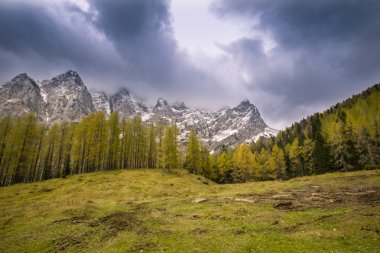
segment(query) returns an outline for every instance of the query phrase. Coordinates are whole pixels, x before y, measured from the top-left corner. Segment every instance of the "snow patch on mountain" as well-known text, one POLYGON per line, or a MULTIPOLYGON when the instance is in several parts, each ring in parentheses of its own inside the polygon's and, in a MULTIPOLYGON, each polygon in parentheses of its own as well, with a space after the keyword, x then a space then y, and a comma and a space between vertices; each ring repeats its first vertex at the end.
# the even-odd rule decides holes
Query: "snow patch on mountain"
POLYGON ((105 113, 108 117, 111 113, 112 111, 111 109, 111 105, 108 96, 103 92, 99 92, 91 89, 90 92, 94 106, 95 110, 97 111, 101 111, 105 113))
POLYGON ((218 151, 228 148, 234 148, 241 143, 256 141, 261 137, 275 136, 277 131, 267 126, 256 107, 248 100, 244 100, 234 108, 225 107, 216 112, 200 109, 189 108, 182 102, 177 102, 170 104, 163 98, 159 98, 155 105, 149 106, 139 97, 131 93, 127 89, 123 88, 111 96, 95 90, 88 91, 78 74, 74 71, 69 71, 54 78, 37 83, 25 74, 20 74, 9 82, 0 87, 0 116, 13 115, 19 115, 29 112, 35 113, 40 120, 50 124, 65 120, 73 122, 79 121, 85 116, 92 112, 103 111, 107 117, 113 112, 118 112, 120 119, 125 118, 129 119, 140 115, 143 122, 171 124, 175 122, 180 132, 179 141, 186 144, 191 129, 195 130, 199 139, 213 151, 218 151))
POLYGON ((236 129, 229 129, 225 130, 221 132, 220 132, 213 136, 212 140, 216 142, 219 142, 234 134, 235 134, 239 131, 236 129))

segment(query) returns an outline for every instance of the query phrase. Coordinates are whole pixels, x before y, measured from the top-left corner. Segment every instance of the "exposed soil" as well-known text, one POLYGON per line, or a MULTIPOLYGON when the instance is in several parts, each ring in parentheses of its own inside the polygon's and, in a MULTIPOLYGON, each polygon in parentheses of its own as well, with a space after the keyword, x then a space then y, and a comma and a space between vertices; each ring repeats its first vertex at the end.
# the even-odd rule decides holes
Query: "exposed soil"
POLYGON ((279 192, 274 192, 262 194, 238 194, 238 197, 223 197, 219 198, 215 197, 205 198, 198 198, 191 201, 195 203, 203 203, 216 200, 250 203, 268 203, 273 204, 273 207, 279 210, 304 210, 315 207, 325 207, 349 204, 362 204, 374 206, 380 205, 380 187, 371 185, 363 185, 347 186, 334 189, 329 189, 320 185, 310 185, 302 189, 279 192))
POLYGON ((98 219, 100 223, 100 224, 105 225, 110 229, 114 229, 118 231, 129 229, 134 227, 140 223, 140 221, 136 218, 134 213, 122 211, 118 211, 98 219))
POLYGON ((66 235, 62 235, 59 237, 53 240, 53 246, 51 250, 47 252, 61 252, 65 251, 74 246, 75 247, 77 248, 83 246, 84 244, 83 237, 87 236, 84 234, 80 234, 82 235, 75 235, 77 236, 72 235, 68 236, 66 235))
MULTIPOLYGON (((136 234, 143 235, 151 233, 145 227, 141 226, 141 222, 136 216, 135 212, 118 211, 99 218, 92 218, 88 215, 84 214, 85 215, 74 216, 67 218, 54 221, 54 223, 84 224, 92 228, 99 227, 102 233, 101 240, 103 242, 115 237, 122 231, 127 230, 136 230, 136 234)), ((54 251, 62 251, 69 247, 74 245, 81 244, 84 238, 69 236, 60 237, 53 241, 54 246, 54 251)))
POLYGON ((101 239, 102 241, 106 241, 117 236, 121 231, 125 230, 129 230, 136 229, 141 223, 139 219, 137 219, 136 214, 133 212, 118 211, 100 218, 98 218, 89 223, 89 226, 94 227, 100 226, 104 230, 103 235, 101 239))
POLYGON ((87 215, 83 215, 79 216, 75 216, 68 218, 57 220, 52 223, 79 223, 88 222, 89 218, 87 215))
POLYGON ((129 251, 132 252, 145 252, 155 250, 157 250, 158 246, 158 244, 150 241, 141 241, 131 247, 129 251))
POLYGON ((196 235, 204 234, 210 232, 206 229, 201 228, 198 228, 191 230, 190 233, 196 235))

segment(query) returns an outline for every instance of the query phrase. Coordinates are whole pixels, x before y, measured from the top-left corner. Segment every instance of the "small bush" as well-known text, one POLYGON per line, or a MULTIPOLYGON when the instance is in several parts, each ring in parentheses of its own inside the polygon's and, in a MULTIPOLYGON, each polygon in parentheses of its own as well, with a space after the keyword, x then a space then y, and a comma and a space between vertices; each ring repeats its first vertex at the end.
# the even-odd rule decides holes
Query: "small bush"
POLYGON ((364 169, 367 170, 371 170, 380 169, 380 164, 366 164, 364 169))

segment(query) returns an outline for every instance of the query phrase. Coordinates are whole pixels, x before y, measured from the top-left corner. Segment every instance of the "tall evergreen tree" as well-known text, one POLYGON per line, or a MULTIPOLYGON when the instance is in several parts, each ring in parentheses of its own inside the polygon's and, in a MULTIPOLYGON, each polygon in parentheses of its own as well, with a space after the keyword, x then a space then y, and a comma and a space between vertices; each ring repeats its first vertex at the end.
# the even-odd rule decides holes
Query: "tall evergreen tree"
POLYGON ((232 183, 233 181, 233 164, 231 156, 224 151, 219 155, 217 157, 217 165, 219 173, 218 177, 218 181, 222 183, 232 183))
POLYGON ((117 168, 118 162, 118 156, 120 141, 120 135, 119 120, 119 116, 117 112, 112 112, 110 116, 108 121, 109 129, 108 160, 108 164, 107 169, 113 169, 117 168))
POLYGON ((157 146, 155 134, 154 124, 152 123, 151 122, 149 129, 149 142, 148 161, 148 167, 151 168, 156 168, 157 154, 157 146))
POLYGON ((184 166, 185 169, 192 173, 200 174, 200 155, 199 142, 195 132, 193 128, 190 131, 190 135, 189 135, 187 148, 185 161, 184 166))
POLYGON ((252 177, 253 173, 253 162, 254 164, 253 156, 247 144, 241 144, 236 150, 234 153, 233 158, 233 167, 234 165, 233 177, 235 182, 245 182, 249 181, 252 177))
POLYGON ((270 175, 269 178, 272 179, 280 178, 284 179, 285 177, 285 169, 286 167, 284 153, 282 149, 281 149, 276 145, 274 145, 274 146, 271 153, 271 163, 270 167, 271 167, 270 171, 270 175))
POLYGON ((157 125, 157 137, 158 141, 157 148, 157 167, 160 168, 164 168, 164 152, 163 147, 164 131, 164 127, 162 121, 159 121, 157 125))
POLYGON ((163 140, 162 148, 163 150, 163 164, 165 169, 171 170, 178 167, 177 155, 178 151, 177 150, 177 143, 176 138, 177 134, 175 133, 176 129, 169 125, 166 128, 163 140))

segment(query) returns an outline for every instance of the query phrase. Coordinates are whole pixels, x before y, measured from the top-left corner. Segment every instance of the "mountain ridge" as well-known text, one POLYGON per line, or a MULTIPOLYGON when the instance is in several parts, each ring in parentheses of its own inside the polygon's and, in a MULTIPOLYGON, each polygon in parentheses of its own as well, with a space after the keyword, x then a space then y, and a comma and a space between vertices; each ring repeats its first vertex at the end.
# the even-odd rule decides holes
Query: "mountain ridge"
POLYGON ((76 71, 70 70, 49 80, 36 81, 25 73, 18 75, 10 81, 5 83, 0 89, 0 117, 11 116, 18 116, 30 112, 35 114, 39 120, 50 124, 64 121, 77 122, 90 113, 97 111, 102 111, 108 116, 113 112, 118 112, 121 118, 131 118, 140 116, 144 122, 152 122, 157 123, 161 121, 166 124, 170 124, 176 122, 180 131, 179 142, 185 142, 192 127, 196 131, 200 139, 212 150, 220 150, 226 148, 234 148, 240 143, 253 141, 262 136, 275 136, 277 131, 269 127, 262 118, 256 106, 246 98, 238 105, 234 107, 224 107, 217 111, 211 111, 187 107, 184 102, 176 102, 170 105, 167 100, 161 97, 157 101, 155 105, 147 105, 144 100, 132 93, 126 88, 119 89, 116 93, 109 95, 102 91, 88 89, 76 71), (25 97, 24 102, 14 103, 25 97), (16 88, 17 92, 13 92, 16 88))

